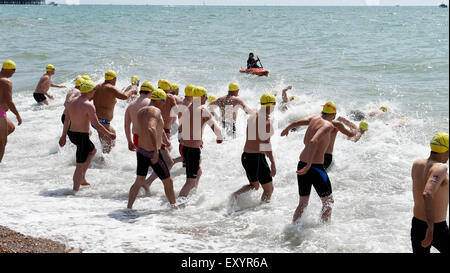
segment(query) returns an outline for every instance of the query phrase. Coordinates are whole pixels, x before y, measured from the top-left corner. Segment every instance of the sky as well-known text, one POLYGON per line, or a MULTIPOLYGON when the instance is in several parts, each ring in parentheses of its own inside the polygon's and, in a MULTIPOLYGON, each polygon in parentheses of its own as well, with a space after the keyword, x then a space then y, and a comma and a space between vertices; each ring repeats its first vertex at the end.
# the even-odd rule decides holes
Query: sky
POLYGON ((153 5, 204 5, 202 4, 211 5, 246 5, 250 6, 261 5, 269 5, 282 6, 286 5, 293 6, 358 6, 372 5, 393 6, 397 5, 404 6, 434 6, 443 2, 448 4, 449 0, 313 0, 315 1, 309 0, 131 0, 55 0, 47 0, 47 4, 52 1, 61 4, 108 4, 131 5, 144 5, 148 4, 153 5))

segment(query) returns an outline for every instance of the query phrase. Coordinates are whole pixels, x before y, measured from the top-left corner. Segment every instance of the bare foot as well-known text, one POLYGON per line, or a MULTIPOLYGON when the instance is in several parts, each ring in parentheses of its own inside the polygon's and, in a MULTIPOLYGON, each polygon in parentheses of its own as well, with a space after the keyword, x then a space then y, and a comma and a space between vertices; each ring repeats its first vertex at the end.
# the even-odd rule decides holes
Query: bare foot
POLYGON ((81 182, 81 185, 84 186, 88 186, 91 184, 89 183, 85 180, 81 182))

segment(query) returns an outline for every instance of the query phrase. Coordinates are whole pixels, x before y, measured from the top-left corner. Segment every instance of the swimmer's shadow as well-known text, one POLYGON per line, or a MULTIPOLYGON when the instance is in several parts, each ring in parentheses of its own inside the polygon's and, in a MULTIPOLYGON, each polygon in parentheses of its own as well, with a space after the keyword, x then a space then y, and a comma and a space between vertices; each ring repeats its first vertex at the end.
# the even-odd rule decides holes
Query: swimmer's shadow
POLYGON ((39 195, 46 197, 62 197, 75 196, 75 194, 73 190, 68 188, 64 188, 62 189, 48 190, 48 189, 40 191, 39 195))
POLYGON ((109 213, 108 216, 124 223, 135 223, 138 218, 150 215, 167 213, 168 209, 152 210, 141 211, 126 209, 118 209, 120 210, 116 210, 109 213))

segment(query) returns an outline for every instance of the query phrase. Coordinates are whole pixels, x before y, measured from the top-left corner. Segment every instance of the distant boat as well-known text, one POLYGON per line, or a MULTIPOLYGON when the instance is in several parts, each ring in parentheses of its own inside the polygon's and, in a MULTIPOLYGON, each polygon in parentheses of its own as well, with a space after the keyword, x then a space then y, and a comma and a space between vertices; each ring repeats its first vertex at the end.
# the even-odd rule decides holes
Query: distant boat
POLYGON ((447 8, 447 5, 443 3, 438 6, 442 8, 447 8))
POLYGON ((55 6, 59 5, 58 4, 54 2, 51 2, 47 5, 55 6))

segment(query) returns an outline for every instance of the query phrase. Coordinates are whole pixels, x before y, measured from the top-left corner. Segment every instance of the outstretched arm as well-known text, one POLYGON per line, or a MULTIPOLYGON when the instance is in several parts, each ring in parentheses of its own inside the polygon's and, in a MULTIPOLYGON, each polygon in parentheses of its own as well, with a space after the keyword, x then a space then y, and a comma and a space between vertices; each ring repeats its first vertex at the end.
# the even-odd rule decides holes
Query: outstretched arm
POLYGON ((309 118, 301 120, 296 121, 292 123, 282 131, 281 136, 287 136, 290 130, 292 130, 292 129, 300 126, 304 126, 309 125, 310 121, 311 121, 312 117, 309 117, 309 118))
POLYGON ((282 99, 284 103, 285 103, 289 102, 289 100, 287 96, 287 90, 292 89, 292 86, 290 86, 286 87, 286 88, 282 90, 282 99))
POLYGON ((344 125, 342 122, 334 121, 333 120, 333 125, 342 133, 349 137, 352 137, 356 135, 356 127, 355 125, 355 129, 351 130, 348 130, 344 125))

